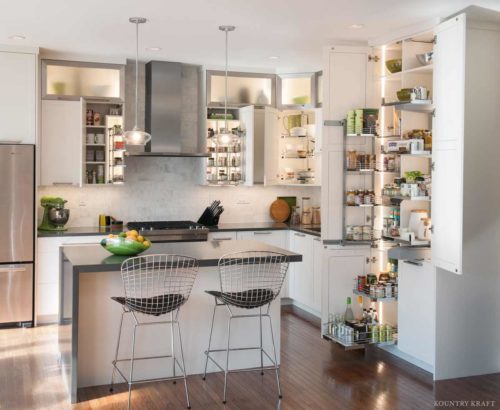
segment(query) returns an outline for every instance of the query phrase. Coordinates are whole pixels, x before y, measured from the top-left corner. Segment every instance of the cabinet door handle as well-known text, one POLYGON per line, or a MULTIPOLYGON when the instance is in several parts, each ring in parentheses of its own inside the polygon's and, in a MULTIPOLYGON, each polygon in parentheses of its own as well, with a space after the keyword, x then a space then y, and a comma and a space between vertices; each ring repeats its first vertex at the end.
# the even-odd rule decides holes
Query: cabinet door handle
POLYGON ((227 240, 231 240, 234 238, 228 237, 222 237, 218 238, 214 238, 213 240, 220 241, 227 240))
POLYGON ((53 182, 52 185, 56 186, 60 185, 59 186, 63 185, 70 186, 74 184, 71 182, 53 182))
POLYGON ((304 237, 307 235, 300 233, 294 233, 295 236, 304 237))
POLYGON ((267 231, 256 231, 255 230, 254 235, 268 235, 272 233, 273 232, 267 231))

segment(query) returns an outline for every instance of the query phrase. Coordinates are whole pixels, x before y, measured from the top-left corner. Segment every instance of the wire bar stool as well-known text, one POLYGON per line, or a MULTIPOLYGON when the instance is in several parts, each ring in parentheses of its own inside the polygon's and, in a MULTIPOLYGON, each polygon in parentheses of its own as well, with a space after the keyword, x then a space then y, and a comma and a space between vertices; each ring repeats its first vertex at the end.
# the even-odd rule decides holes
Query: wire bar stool
POLYGON ((205 292, 215 297, 215 302, 209 339, 208 348, 205 352, 206 360, 203 380, 206 379, 208 361, 213 362, 218 369, 224 373, 224 386, 223 403, 226 404, 227 382, 228 373, 232 372, 260 370, 262 376, 265 370, 275 370, 279 398, 282 398, 279 374, 279 367, 277 359, 271 317, 269 313, 271 304, 278 296, 284 281, 288 268, 288 256, 280 253, 260 251, 247 251, 228 254, 221 257, 218 264, 220 283, 220 291, 209 290, 205 292), (243 319, 245 318, 259 318, 259 326, 260 346, 256 347, 230 348, 231 324, 232 319, 243 319), (229 317, 227 329, 227 343, 226 348, 216 349, 211 348, 213 329, 216 311, 219 306, 225 306, 229 313, 229 317), (260 367, 238 370, 229 370, 229 351, 260 350, 260 367), (263 348, 262 325, 262 318, 268 318, 273 352, 272 358, 263 348), (225 366, 220 365, 212 356, 212 352, 226 352, 225 366), (258 313, 245 314, 241 313, 235 314, 231 308, 238 308, 250 310, 258 309, 258 313), (264 367, 264 354, 273 365, 264 367))
POLYGON ((128 410, 131 406, 132 384, 156 381, 171 380, 184 379, 184 385, 188 410, 190 407, 180 327, 178 319, 180 308, 188 299, 198 272, 199 265, 197 259, 180 255, 157 254, 153 255, 140 256, 127 259, 121 264, 121 274, 124 287, 124 297, 112 297, 113 300, 121 304, 123 310, 121 317, 111 379, 110 392, 113 391, 115 371, 128 383, 129 388, 128 399, 128 410), (166 355, 143 357, 135 357, 136 330, 139 326, 170 325, 171 335, 171 354, 166 355), (172 358, 173 376, 142 380, 133 380, 134 361, 161 358, 172 358), (131 357, 118 359, 124 314, 130 313, 134 319, 131 357), (130 370, 128 379, 117 364, 117 362, 130 361, 130 370), (175 354, 174 325, 177 325, 180 356, 180 363, 175 354), (140 314, 159 317, 169 314, 164 320, 150 321, 141 321, 140 314), (176 366, 181 372, 181 376, 176 376, 176 366))

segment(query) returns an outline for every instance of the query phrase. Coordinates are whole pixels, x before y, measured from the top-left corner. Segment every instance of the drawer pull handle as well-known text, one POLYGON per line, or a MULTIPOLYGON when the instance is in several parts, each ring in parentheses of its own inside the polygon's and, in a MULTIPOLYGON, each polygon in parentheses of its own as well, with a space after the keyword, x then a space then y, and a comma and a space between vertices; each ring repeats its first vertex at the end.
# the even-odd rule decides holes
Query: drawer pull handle
POLYGON ((54 187, 55 186, 60 185, 65 185, 70 186, 74 184, 70 182, 53 182, 54 187))
POLYGON ((212 240, 219 241, 227 240, 231 240, 234 238, 228 237, 223 237, 219 238, 215 238, 212 240))
POLYGON ((300 233, 295 233, 295 236, 304 237, 307 235, 300 233))
POLYGON ((0 269, 0 273, 10 273, 8 272, 17 273, 24 272, 27 270, 24 268, 2 268, 4 269, 0 269))
POLYGON ((255 234, 253 235, 268 235, 272 233, 269 231, 257 231, 253 233, 255 234))

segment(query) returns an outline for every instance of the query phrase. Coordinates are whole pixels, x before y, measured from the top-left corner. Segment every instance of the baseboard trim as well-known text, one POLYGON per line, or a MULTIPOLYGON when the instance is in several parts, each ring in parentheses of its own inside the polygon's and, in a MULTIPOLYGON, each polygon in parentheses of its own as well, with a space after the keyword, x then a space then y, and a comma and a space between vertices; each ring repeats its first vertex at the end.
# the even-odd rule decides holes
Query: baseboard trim
POLYGON ((306 321, 315 327, 319 329, 321 328, 321 318, 303 309, 290 299, 291 302, 284 304, 282 302, 281 311, 284 312, 291 313, 300 318, 306 321))

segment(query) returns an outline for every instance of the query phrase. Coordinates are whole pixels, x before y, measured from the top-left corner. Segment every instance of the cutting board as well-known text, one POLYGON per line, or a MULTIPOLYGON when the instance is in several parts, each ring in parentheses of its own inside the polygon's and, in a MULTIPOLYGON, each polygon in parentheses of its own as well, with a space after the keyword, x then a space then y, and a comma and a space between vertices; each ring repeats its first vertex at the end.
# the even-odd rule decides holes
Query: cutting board
POLYGON ((270 214, 272 219, 276 222, 284 222, 289 218, 290 214, 290 208, 288 204, 285 200, 281 199, 277 199, 271 204, 270 209, 270 214))

